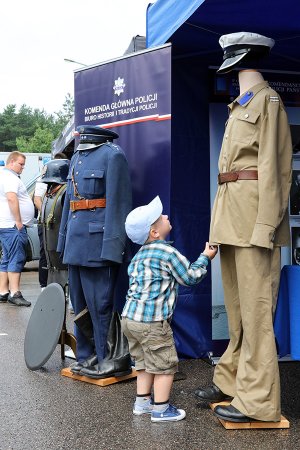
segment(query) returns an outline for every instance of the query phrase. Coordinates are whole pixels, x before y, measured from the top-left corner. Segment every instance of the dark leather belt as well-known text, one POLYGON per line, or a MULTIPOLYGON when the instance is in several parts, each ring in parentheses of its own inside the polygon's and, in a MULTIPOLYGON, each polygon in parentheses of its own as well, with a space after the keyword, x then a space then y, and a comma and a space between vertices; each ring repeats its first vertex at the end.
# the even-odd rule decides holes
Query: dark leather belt
POLYGON ((230 182, 235 182, 239 180, 258 180, 258 171, 254 170, 243 170, 239 171, 231 172, 220 173, 218 176, 218 183, 219 185, 230 182))
POLYGON ((79 210, 89 210, 97 208, 105 208, 106 206, 106 200, 107 199, 104 198, 100 199, 85 199, 74 201, 75 200, 70 201, 70 208, 72 212, 79 210))

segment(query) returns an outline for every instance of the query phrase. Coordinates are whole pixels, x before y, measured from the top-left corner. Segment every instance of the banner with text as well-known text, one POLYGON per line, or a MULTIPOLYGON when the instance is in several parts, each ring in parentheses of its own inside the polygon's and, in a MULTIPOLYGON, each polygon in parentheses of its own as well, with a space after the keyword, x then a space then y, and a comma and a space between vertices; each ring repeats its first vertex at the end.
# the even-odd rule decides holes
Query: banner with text
POLYGON ((170 196, 171 118, 171 45, 158 48, 139 53, 127 55, 122 58, 79 71, 75 73, 75 125, 98 125, 102 127, 111 129, 119 134, 119 138, 115 142, 123 148, 129 162, 132 178, 134 206, 148 202, 157 195, 161 197, 165 210, 169 212, 170 196))

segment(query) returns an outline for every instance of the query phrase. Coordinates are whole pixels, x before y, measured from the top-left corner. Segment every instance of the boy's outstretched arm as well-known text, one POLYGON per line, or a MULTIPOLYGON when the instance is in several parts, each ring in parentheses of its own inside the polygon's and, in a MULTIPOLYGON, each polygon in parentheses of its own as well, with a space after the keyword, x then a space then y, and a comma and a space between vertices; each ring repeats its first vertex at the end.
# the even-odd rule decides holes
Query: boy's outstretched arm
POLYGON ((208 256, 208 257, 211 261, 216 255, 218 251, 218 247, 213 245, 210 245, 207 241, 206 244, 204 251, 202 253, 203 255, 208 256))
POLYGON ((207 272, 206 268, 208 265, 210 260, 214 258, 218 250, 217 247, 210 247, 207 242, 205 249, 194 263, 192 263, 176 249, 172 253, 169 258, 169 264, 170 270, 172 274, 175 278, 179 284, 187 286, 192 286, 198 283, 205 277, 207 272))

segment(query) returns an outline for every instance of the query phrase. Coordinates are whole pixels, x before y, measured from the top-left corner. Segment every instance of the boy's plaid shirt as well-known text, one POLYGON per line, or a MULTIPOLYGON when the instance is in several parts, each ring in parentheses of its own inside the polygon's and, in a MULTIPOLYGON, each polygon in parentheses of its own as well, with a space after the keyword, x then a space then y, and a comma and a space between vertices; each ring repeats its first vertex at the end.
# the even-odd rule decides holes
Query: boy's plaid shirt
POLYGON ((175 308, 178 285, 192 286, 200 282, 205 276, 207 272, 206 268, 210 259, 206 256, 201 254, 197 260, 192 264, 177 250, 165 241, 161 240, 157 240, 148 244, 144 244, 134 257, 131 262, 128 268, 129 282, 129 289, 126 298, 126 302, 122 314, 122 316, 135 321, 142 322, 151 322, 165 320, 171 317, 175 308))

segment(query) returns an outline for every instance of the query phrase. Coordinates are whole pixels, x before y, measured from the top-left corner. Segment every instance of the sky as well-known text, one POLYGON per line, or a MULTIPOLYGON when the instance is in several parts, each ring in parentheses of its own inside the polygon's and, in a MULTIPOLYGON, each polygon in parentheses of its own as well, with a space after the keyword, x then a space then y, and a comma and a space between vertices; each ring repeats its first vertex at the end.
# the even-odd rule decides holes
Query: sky
POLYGON ((64 59, 71 59, 87 65, 108 60, 122 55, 129 45, 132 37, 139 34, 145 36, 146 30, 146 11, 148 3, 154 3, 154 0, 23 0, 9 1, 5 0, 1 8, 1 21, 0 34, 1 44, 0 93, 0 113, 9 104, 16 104, 18 109, 23 103, 32 108, 44 109, 49 114, 61 109, 66 95, 70 93, 73 97, 74 85, 74 70, 81 68, 79 64, 65 62, 64 59))

